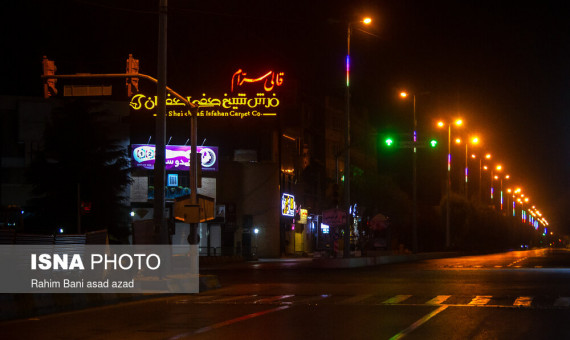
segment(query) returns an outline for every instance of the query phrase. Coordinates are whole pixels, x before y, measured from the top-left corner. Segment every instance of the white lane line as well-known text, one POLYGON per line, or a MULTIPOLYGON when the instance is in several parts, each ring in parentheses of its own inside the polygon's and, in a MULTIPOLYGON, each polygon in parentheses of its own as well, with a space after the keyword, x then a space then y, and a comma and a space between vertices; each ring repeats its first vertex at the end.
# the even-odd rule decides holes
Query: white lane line
POLYGON ((249 314, 236 318, 228 320, 205 327, 199 329, 193 332, 188 332, 177 335, 169 338, 169 340, 176 340, 188 337, 194 334, 199 334, 236 323, 267 314, 289 308, 291 306, 281 306, 275 308, 255 313, 249 314))
POLYGON ((427 305, 440 305, 452 296, 450 295, 439 295, 434 298, 426 302, 427 305))
POLYGON ((255 304, 259 304, 275 302, 275 301, 282 300, 286 299, 290 297, 292 297, 295 295, 280 295, 282 296, 267 297, 269 298, 260 299, 253 302, 255 304))
POLYGON ((418 320, 411 325, 407 328, 390 338, 390 340, 397 340, 402 338, 412 332, 426 322, 436 315, 448 308, 448 306, 447 305, 443 305, 437 309, 418 320))
POLYGON ((559 307, 566 307, 570 306, 570 297, 560 297, 554 301, 554 306, 559 307))
POLYGON ((522 297, 518 297, 513 304, 513 306, 526 307, 531 307, 533 297, 525 296, 520 296, 522 297))
POLYGON ((360 302, 369 298, 373 296, 373 294, 368 294, 364 295, 357 295, 343 300, 338 302, 338 304, 354 304, 360 302))
POLYGON ((386 300, 381 303, 383 304, 397 304, 411 297, 413 295, 397 295, 393 297, 386 300))
POLYGON ((485 305, 489 302, 492 297, 493 296, 476 296, 476 297, 472 299, 472 301, 467 304, 470 305, 477 305, 475 306, 485 305))

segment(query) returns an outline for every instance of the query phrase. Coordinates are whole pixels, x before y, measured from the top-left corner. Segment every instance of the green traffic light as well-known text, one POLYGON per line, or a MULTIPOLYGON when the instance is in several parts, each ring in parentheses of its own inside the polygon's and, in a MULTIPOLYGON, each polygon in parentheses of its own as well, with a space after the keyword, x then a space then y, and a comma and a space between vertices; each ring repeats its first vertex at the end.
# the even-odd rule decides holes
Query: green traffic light
POLYGON ((385 142, 387 145, 388 146, 392 146, 393 142, 394 143, 392 139, 390 138, 389 138, 385 140, 385 142))
POLYGON ((434 139, 430 141, 430 145, 433 149, 434 148, 436 147, 438 142, 436 142, 438 141, 434 139))

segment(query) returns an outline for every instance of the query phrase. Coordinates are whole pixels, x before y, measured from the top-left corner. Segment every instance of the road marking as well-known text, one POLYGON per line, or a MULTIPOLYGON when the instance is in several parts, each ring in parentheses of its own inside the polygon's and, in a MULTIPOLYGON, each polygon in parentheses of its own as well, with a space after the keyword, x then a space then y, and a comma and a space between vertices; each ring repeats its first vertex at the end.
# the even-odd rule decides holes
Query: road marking
POLYGON ((369 298, 373 296, 373 294, 369 294, 365 295, 359 295, 348 298, 337 303, 342 304, 354 304, 360 302, 369 298))
POLYGON ((554 306, 559 307, 566 307, 570 306, 570 297, 560 297, 554 301, 554 306))
POLYGON ((236 318, 228 320, 205 327, 199 329, 193 332, 189 332, 177 335, 168 339, 170 340, 176 340, 184 338, 190 336, 194 334, 199 334, 236 323, 257 317, 274 312, 286 309, 291 306, 280 306, 275 308, 255 313, 249 314, 236 318))
POLYGON ((485 305, 489 302, 492 297, 493 296, 476 296, 472 301, 467 304, 470 305, 477 305, 475 306, 485 305))
POLYGON ((393 297, 382 302, 382 304, 397 304, 411 297, 413 295, 397 295, 393 297))
POLYGON ((256 297, 258 295, 242 295, 240 296, 232 296, 224 298, 218 299, 211 301, 209 301, 209 303, 213 303, 226 302, 242 300, 244 299, 256 297))
POLYGON ((436 315, 448 308, 448 306, 447 305, 443 305, 437 309, 418 320, 411 325, 407 328, 390 338, 390 340, 397 340, 402 338, 410 333, 436 315))
POLYGON ((513 304, 513 306, 526 307, 531 307, 533 297, 525 296, 520 296, 522 297, 518 297, 513 304))
POLYGON ((280 295, 282 296, 267 297, 269 298, 260 299, 253 302, 255 304, 261 304, 274 302, 280 300, 286 299, 295 295, 280 295))
MULTIPOLYGON (((506 266, 509 267, 510 267, 519 262, 526 260, 529 257, 525 257, 521 258, 513 262, 506 266)), ((519 267, 521 266, 516 266, 519 267)))
POLYGON ((452 296, 450 295, 439 295, 434 298, 426 302, 427 305, 440 305, 452 296))

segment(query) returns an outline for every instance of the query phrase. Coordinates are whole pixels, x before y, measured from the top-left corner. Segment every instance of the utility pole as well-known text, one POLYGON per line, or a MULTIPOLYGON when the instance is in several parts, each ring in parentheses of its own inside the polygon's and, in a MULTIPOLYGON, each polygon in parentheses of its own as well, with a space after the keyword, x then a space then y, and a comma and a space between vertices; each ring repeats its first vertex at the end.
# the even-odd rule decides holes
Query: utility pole
POLYGON ((155 189, 154 198, 154 216, 155 232, 158 244, 168 244, 168 232, 166 226, 164 215, 165 209, 165 195, 164 191, 165 185, 165 152, 166 116, 166 94, 167 50, 167 0, 160 0, 159 9, 159 33, 158 40, 157 95, 156 139, 155 154, 154 177, 154 185, 155 189))

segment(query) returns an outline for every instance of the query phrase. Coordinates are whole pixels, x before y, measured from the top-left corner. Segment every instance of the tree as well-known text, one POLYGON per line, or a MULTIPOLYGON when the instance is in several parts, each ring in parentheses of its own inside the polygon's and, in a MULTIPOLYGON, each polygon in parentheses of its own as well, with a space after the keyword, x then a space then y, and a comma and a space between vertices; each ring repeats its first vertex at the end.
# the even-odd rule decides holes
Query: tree
POLYGON ((108 229, 110 234, 118 238, 126 236, 128 229, 128 208, 125 203, 125 190, 130 181, 126 147, 117 144, 121 133, 117 130, 118 124, 112 122, 112 113, 84 99, 65 101, 64 105, 53 110, 51 120, 47 125, 44 134, 45 149, 32 163, 29 174, 36 198, 32 202, 39 214, 34 224, 45 231, 51 231, 63 228, 65 232, 79 232, 78 224, 81 223, 81 232, 100 229, 108 229), (77 216, 81 209, 80 222, 77 216))

